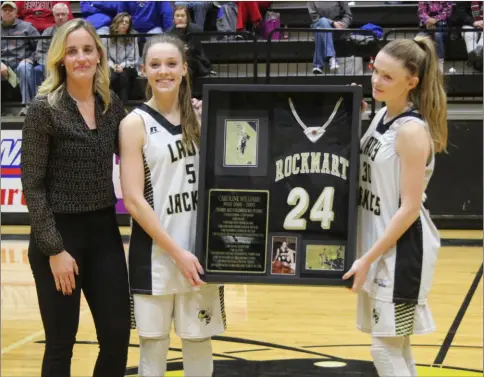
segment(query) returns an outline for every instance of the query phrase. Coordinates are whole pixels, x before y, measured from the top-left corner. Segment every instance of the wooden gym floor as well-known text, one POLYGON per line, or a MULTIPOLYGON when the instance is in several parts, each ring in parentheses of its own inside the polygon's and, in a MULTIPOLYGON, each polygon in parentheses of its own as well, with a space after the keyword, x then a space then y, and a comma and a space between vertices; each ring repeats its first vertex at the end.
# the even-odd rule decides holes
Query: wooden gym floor
MULTIPOLYGON (((355 328, 356 296, 344 288, 226 285, 225 294, 228 328, 225 334, 213 339, 213 351, 216 359, 214 377, 304 376, 377 376, 370 361, 369 345, 370 339, 355 328)), ((483 258, 482 231, 442 231, 443 244, 438 261, 430 302, 437 329, 436 333, 412 337, 413 352, 418 364, 419 376, 483 376, 483 300, 482 267, 483 258)), ((1 262, 1 323, 1 376, 40 376, 44 337, 32 275, 28 264, 27 251, 28 227, 2 227, 1 262)), ((80 324, 72 365, 72 376, 90 376, 98 352, 94 328, 88 307, 83 299, 80 324)), ((169 356, 169 376, 183 376, 180 340, 173 334, 169 356)), ((129 355, 127 375, 136 376, 139 353, 137 332, 133 330, 129 355)), ((122 228, 123 234, 128 235, 128 229, 122 228)))

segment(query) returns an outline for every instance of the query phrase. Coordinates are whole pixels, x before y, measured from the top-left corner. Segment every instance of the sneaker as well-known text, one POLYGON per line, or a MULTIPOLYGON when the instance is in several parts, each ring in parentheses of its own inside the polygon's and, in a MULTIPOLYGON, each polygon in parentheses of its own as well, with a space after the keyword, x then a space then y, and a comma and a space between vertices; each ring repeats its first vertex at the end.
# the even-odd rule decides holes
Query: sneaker
POLYGON ((442 73, 444 72, 444 61, 443 59, 439 59, 439 67, 442 73))
POLYGON ((339 69, 339 66, 335 57, 331 57, 330 60, 330 69, 331 71, 335 71, 335 70, 339 69))
MULTIPOLYGON (((468 56, 468 60, 472 63, 477 59, 478 55, 478 48, 481 46, 478 46, 478 47, 470 52, 469 52, 468 56)), ((482 51, 482 48, 481 49, 482 51)))
POLYGON ((18 116, 26 116, 27 112, 27 108, 28 109, 26 106, 22 108, 18 114, 18 116))
POLYGON ((312 71, 313 74, 323 74, 323 72, 321 68, 319 67, 314 67, 312 71))
POLYGON ((476 49, 475 49, 468 54, 469 63, 471 63, 469 65, 482 72, 483 60, 483 47, 481 46, 477 46, 476 49))

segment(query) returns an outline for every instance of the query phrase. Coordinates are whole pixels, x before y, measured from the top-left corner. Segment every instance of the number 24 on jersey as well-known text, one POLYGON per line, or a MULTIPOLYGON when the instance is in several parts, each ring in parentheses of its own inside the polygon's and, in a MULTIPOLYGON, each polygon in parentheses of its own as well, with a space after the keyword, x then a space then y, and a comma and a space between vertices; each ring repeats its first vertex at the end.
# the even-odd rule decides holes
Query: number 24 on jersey
MULTIPOLYGON (((304 216, 310 205, 310 199, 309 194, 303 187, 295 187, 290 191, 286 203, 295 207, 286 215, 283 226, 287 230, 305 230, 307 225, 306 219, 302 218, 304 216)), ((333 205, 334 193, 335 191, 334 187, 325 187, 310 209, 309 220, 315 222, 320 222, 322 229, 330 229, 331 223, 334 219, 333 205)))

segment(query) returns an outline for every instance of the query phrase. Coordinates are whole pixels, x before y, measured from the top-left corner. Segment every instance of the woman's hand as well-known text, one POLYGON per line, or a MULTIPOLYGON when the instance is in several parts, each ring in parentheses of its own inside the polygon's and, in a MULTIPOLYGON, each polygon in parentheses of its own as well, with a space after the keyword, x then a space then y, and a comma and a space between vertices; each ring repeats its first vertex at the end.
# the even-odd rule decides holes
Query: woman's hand
POLYGON ((196 113, 197 117, 201 119, 202 113, 202 100, 199 100, 195 98, 192 98, 191 103, 192 101, 192 106, 196 113))
POLYGON ((54 277, 57 290, 62 292, 65 295, 71 295, 73 290, 75 289, 75 278, 74 273, 79 276, 79 272, 77 264, 75 260, 68 252, 64 250, 60 253, 49 258, 50 266, 54 277))
POLYGON ((188 251, 184 250, 180 253, 176 255, 175 262, 185 278, 189 281, 192 286, 200 286, 206 284, 200 279, 199 275, 204 273, 203 269, 199 262, 197 257, 188 251))
POLYGON ((356 293, 361 289, 365 282, 368 272, 370 265, 365 259, 362 258, 355 260, 351 268, 342 278, 346 280, 353 276, 354 276, 354 280, 352 288, 352 291, 356 293))

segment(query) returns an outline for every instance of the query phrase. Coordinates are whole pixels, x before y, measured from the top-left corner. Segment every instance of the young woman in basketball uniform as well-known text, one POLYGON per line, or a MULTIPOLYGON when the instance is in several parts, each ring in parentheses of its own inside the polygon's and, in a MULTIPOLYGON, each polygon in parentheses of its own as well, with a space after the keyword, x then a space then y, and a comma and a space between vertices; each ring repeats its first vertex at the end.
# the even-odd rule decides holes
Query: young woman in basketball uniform
POLYGON ((182 339, 184 376, 212 376, 213 364, 211 345, 211 336, 222 333, 225 329, 223 286, 205 284, 200 278, 203 271, 199 261, 193 253, 195 245, 200 134, 200 121, 192 105, 190 82, 183 42, 175 37, 166 34, 148 39, 142 57, 142 73, 147 79, 147 102, 131 112, 120 124, 120 168, 121 184, 126 207, 132 217, 132 233, 129 248, 129 266, 130 284, 134 299, 134 309, 140 340, 140 353, 139 376, 165 376, 171 326, 174 320, 176 334, 182 339))
POLYGON ((283 272, 286 273, 291 273, 291 274, 295 273, 293 266, 295 265, 295 251, 289 248, 286 241, 283 241, 281 245, 277 250, 273 262, 273 268, 274 272, 279 273, 283 272))
POLYGON ((353 291, 358 292, 358 329, 372 335, 371 354, 379 376, 416 376, 416 366, 412 355, 409 336, 434 331, 435 327, 428 304, 428 297, 440 243, 439 234, 425 206, 425 191, 434 169, 434 153, 445 151, 447 143, 447 108, 442 75, 439 69, 438 58, 432 41, 427 37, 417 37, 413 40, 395 40, 384 46, 375 59, 372 80, 373 98, 386 104, 376 115, 360 143, 360 199, 358 219, 358 256, 351 269, 342 278, 347 279, 353 276, 353 291))

